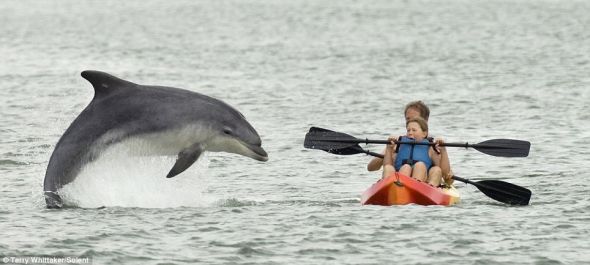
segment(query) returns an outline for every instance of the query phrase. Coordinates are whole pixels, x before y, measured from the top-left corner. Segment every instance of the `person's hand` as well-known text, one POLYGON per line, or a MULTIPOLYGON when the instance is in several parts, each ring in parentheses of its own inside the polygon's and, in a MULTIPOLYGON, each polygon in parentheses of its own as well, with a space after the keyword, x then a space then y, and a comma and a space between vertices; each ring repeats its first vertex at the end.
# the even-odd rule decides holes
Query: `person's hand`
POLYGON ((446 184, 450 186, 451 185, 453 184, 454 180, 452 179, 453 175, 454 175, 452 171, 449 171, 447 174, 443 174, 443 178, 446 184))
POLYGON ((442 152, 446 152, 446 147, 444 145, 445 142, 444 141, 442 138, 438 138, 434 140, 435 145, 434 148, 436 152, 440 154, 442 152))
POLYGON ((389 148, 391 148, 395 149, 396 146, 396 142, 399 138, 400 137, 396 135, 392 135, 388 137, 389 144, 386 146, 389 148))

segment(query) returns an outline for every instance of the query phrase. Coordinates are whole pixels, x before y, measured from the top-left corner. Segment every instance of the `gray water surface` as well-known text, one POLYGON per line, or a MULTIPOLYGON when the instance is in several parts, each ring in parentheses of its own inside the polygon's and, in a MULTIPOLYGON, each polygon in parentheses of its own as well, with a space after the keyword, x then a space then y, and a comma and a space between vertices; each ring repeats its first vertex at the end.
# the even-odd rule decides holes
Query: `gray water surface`
MULTIPOLYGON (((0 1, 0 174, 2 178, 0 202, 0 256, 89 256, 96 264, 590 264, 590 179, 586 160, 590 160, 590 3, 586 1, 460 1, 172 1, 0 1), (81 207, 59 210, 45 210, 41 188, 49 156, 62 133, 92 98, 93 88, 78 75, 87 68, 105 71, 137 83, 181 87, 219 98, 239 109, 259 132, 271 160, 265 163, 226 153, 210 153, 186 172, 170 180, 164 179, 175 158, 137 158, 114 152, 112 160, 95 164, 71 198, 81 207), (498 179, 529 188, 534 193, 529 207, 511 207, 491 200, 473 187, 458 183, 463 202, 455 206, 360 206, 360 194, 381 176, 379 172, 366 172, 367 156, 339 156, 303 148, 303 138, 310 126, 324 127, 363 138, 384 139, 390 134, 404 134, 403 106, 408 102, 419 99, 431 106, 430 133, 452 142, 477 142, 498 138, 522 139, 532 142, 529 158, 501 158, 459 148, 449 149, 454 174, 474 180, 498 179)), ((367 146, 378 153, 383 146, 367 146)))

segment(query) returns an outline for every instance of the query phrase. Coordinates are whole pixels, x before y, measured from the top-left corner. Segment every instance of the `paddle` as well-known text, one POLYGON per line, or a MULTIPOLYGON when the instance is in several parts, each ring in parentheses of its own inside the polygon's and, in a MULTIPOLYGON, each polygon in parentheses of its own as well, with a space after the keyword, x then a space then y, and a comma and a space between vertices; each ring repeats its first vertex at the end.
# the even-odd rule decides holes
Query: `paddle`
POLYGON ((483 180, 476 182, 456 176, 451 177, 455 180, 474 185, 476 187, 483 193, 489 197, 495 200, 512 205, 528 205, 531 197, 532 193, 531 191, 523 187, 510 183, 498 180, 483 180))
MULTIPOLYGON (((356 138, 350 135, 317 127, 311 127, 309 131, 305 136, 304 147, 312 149, 318 149, 326 151, 341 149, 347 150, 348 147, 356 146, 360 143, 371 144, 389 144, 388 140, 373 140, 356 138)), ((530 142, 526 141, 509 139, 492 139, 477 144, 461 143, 445 143, 440 146, 473 148, 483 153, 490 155, 502 157, 524 157, 528 156, 530 148, 530 142)), ((400 142, 403 144, 430 145, 434 145, 434 143, 412 142, 400 142)))
MULTIPOLYGON (((476 182, 453 175, 452 179, 462 182, 474 185, 476 187, 483 193, 494 200, 513 205, 528 205, 532 194, 531 191, 523 187, 507 182, 496 180, 484 180, 476 182)), ((383 158, 382 154, 371 152, 362 148, 357 144, 348 143, 348 144, 338 146, 338 144, 328 146, 331 148, 311 148, 314 149, 320 149, 335 154, 344 155, 348 155, 364 153, 373 156, 383 158)), ((340 133, 334 132, 324 129, 313 127, 311 128, 315 128, 316 132, 322 131, 345 135, 340 133)), ((307 135, 305 142, 309 144, 307 135)), ((312 147, 304 146, 308 148, 312 147)))

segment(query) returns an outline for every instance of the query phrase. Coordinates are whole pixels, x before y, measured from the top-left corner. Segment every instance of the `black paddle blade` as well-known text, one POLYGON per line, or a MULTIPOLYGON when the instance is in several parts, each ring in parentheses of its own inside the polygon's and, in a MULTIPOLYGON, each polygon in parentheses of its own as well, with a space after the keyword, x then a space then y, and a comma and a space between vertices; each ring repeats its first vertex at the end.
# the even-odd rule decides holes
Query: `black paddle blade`
POLYGON ((368 152, 361 148, 358 144, 355 144, 355 145, 344 148, 335 149, 325 150, 323 150, 333 154, 342 155, 352 155, 361 153, 365 153, 368 152))
POLYGON ((505 157, 527 157, 529 153, 530 147, 530 142, 526 141, 509 139, 493 139, 469 146, 483 153, 494 156, 505 157))
POLYGON ((496 180, 485 180, 472 183, 478 188, 478 189, 489 197, 498 201, 512 205, 528 205, 531 197, 531 191, 523 187, 510 183, 502 181, 496 180))
POLYGON ((317 127, 311 127, 305 137, 304 143, 304 147, 310 149, 318 149, 337 154, 355 154, 362 153, 362 151, 358 152, 354 152, 353 150, 356 150, 355 145, 360 149, 362 149, 358 145, 355 137, 346 134, 325 129, 317 127), (338 153, 337 149, 338 150, 342 150, 342 153, 338 153))

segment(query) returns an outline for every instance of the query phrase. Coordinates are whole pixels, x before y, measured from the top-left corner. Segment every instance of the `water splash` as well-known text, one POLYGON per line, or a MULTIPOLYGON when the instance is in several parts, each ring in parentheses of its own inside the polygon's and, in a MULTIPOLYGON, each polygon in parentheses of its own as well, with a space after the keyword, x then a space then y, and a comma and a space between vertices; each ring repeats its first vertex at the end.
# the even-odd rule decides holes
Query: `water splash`
POLYGON ((206 154, 192 166, 181 174, 169 179, 165 177, 175 161, 175 157, 143 156, 130 156, 127 147, 111 148, 103 153, 100 159, 86 165, 75 180, 61 189, 60 193, 66 205, 87 208, 92 208, 106 206, 154 208, 183 207, 202 207, 213 204, 218 199, 206 193, 208 186, 207 172, 209 160, 206 154))

